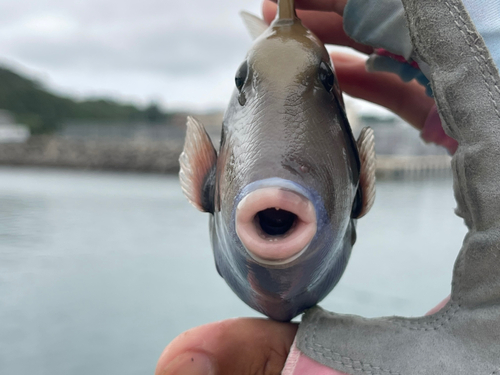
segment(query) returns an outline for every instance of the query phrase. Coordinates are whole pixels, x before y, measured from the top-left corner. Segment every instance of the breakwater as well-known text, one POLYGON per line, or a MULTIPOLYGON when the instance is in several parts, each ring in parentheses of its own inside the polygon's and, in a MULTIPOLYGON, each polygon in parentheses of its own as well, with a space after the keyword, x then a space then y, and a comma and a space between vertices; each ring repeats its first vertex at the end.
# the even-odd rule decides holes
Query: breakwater
POLYGON ((451 157, 448 155, 415 155, 411 156, 395 155, 377 155, 377 178, 381 179, 408 178, 445 177, 449 177, 452 175, 451 166, 451 157))
POLYGON ((82 169, 105 170, 136 171, 163 173, 174 173, 178 171, 178 158, 182 150, 182 142, 173 140, 132 139, 128 140, 100 139, 71 139, 55 136, 32 136, 26 143, 0 143, 0 165, 23 166, 61 167, 82 169))
MULTIPOLYGON (((6 143, 0 144, 0 165, 58 167, 81 169, 127 171, 162 173, 177 173, 179 169, 178 158, 182 150, 183 139, 165 139, 137 138, 131 139, 121 138, 117 139, 109 138, 96 139, 80 138, 69 138, 58 136, 32 136, 26 143, 6 143)), ((403 156, 398 155, 377 155, 377 177, 383 179, 436 176, 451 176, 450 163, 451 158, 447 155, 403 156)))

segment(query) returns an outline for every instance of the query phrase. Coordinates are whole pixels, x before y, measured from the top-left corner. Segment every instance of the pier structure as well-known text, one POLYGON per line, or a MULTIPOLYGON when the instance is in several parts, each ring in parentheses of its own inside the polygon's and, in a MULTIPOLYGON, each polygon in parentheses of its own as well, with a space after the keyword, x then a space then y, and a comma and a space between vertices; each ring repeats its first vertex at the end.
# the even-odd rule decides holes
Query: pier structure
POLYGON ((452 175, 451 166, 451 157, 447 155, 435 155, 411 156, 379 155, 377 158, 377 178, 385 179, 400 178, 416 178, 439 177, 449 177, 452 175))

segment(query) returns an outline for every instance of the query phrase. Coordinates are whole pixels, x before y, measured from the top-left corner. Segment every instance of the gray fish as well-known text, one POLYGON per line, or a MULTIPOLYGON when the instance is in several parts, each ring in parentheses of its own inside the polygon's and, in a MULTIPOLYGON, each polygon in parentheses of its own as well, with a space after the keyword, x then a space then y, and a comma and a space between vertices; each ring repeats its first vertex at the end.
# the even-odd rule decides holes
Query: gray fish
POLYGON ((190 202, 201 211, 210 213, 210 234, 217 270, 236 294, 248 305, 275 320, 288 321, 324 298, 338 282, 346 266, 356 237, 355 221, 369 210, 374 201, 375 165, 373 131, 365 127, 356 143, 346 117, 343 101, 329 54, 320 40, 302 25, 295 12, 293 0, 280 0, 277 17, 269 27, 256 17, 244 16, 252 34, 257 37, 235 76, 235 89, 223 120, 220 148, 218 155, 202 124, 188 116, 185 146, 180 158, 180 179, 183 191, 190 202))

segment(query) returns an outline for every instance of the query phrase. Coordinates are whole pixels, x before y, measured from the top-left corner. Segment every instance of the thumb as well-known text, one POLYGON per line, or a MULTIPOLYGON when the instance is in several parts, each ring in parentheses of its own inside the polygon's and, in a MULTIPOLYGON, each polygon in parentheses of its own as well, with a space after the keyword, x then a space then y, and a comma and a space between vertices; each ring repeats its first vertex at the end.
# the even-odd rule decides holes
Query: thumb
POLYGON ((158 362, 155 375, 232 375, 236 374, 247 375, 253 374, 280 375, 283 368, 297 330, 297 325, 292 323, 281 323, 263 319, 243 318, 237 318, 209 324, 194 328, 181 334, 168 345, 162 354, 158 362))

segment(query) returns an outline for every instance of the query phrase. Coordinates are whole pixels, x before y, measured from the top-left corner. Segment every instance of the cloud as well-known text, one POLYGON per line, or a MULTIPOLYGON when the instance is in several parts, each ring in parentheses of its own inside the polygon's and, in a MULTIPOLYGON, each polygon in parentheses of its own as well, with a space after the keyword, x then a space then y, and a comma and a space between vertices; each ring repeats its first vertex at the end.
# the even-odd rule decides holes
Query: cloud
POLYGON ((193 0, 188 2, 148 0, 88 0, 84 2, 71 2, 59 0, 39 0, 28 3, 10 0, 3 0, 0 5, 0 60, 13 61, 26 67, 36 74, 47 74, 50 78, 48 84, 57 90, 81 96, 100 94, 145 103, 153 97, 157 100, 161 98, 169 107, 194 106, 199 108, 221 105, 222 100, 214 100, 213 90, 228 96, 232 89, 234 72, 244 56, 250 44, 250 40, 240 21, 237 12, 243 8, 259 12, 260 1, 240 1, 220 0, 216 2, 193 0), (213 94, 207 97, 201 97, 200 92, 213 94))

